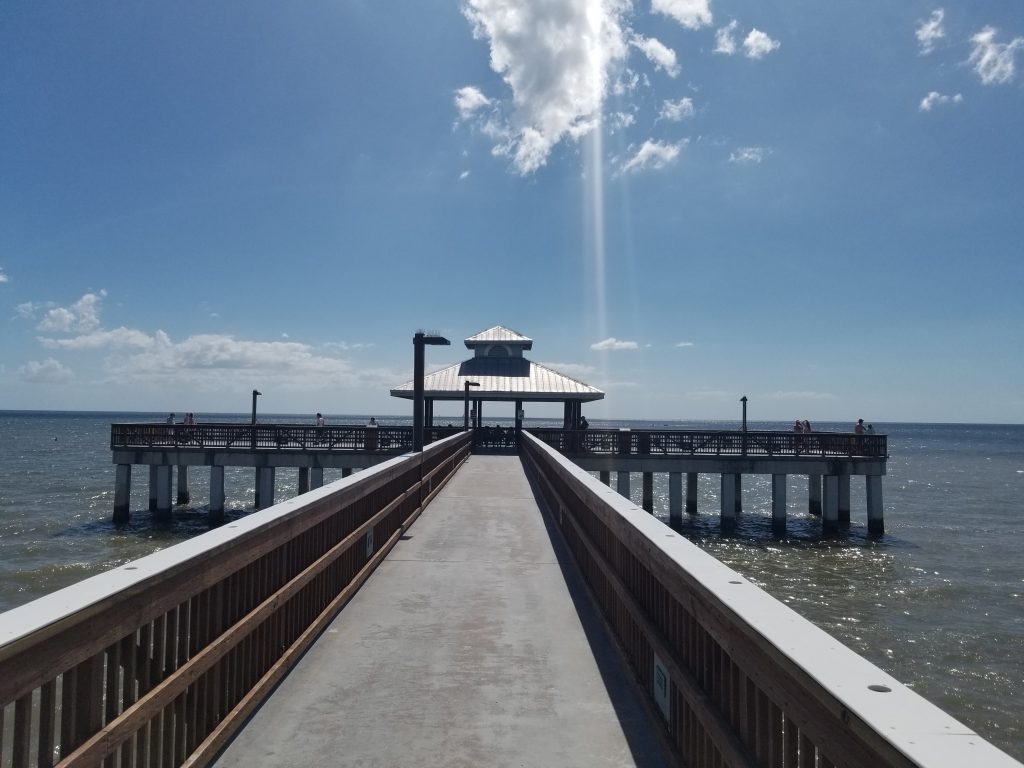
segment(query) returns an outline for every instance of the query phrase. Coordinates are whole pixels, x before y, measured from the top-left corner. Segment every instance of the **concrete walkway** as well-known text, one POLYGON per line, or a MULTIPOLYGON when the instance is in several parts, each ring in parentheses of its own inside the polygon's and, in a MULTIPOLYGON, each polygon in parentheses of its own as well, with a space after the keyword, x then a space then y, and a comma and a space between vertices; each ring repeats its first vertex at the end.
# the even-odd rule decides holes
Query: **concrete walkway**
POLYGON ((628 675, 587 598, 555 532, 550 536, 518 457, 473 455, 435 499, 373 575, 215 763, 220 766, 561 766, 661 766, 667 764, 628 675))

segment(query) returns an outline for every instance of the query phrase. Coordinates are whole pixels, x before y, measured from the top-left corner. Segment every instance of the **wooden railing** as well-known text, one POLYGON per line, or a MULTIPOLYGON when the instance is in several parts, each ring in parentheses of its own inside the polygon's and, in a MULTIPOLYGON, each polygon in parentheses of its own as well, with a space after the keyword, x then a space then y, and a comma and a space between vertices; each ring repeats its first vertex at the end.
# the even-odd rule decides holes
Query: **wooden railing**
POLYGON ((781 768, 919 766, 1020 766, 1016 761, 721 563, 621 497, 532 436, 533 430, 522 437, 524 459, 594 598, 660 718, 682 764, 693 766, 732 766, 781 768))
POLYGON ((827 457, 860 457, 887 458, 887 435, 858 435, 850 433, 803 433, 762 431, 644 430, 615 430, 603 429, 569 430, 531 427, 530 433, 557 450, 567 454, 658 456, 680 456, 827 457))
POLYGON ((27 766, 173 766, 206 764, 360 586, 469 452, 469 434, 463 433, 427 447, 422 454, 395 458, 346 480, 319 489, 0 615, 0 760, 16 768, 27 766))
MULTIPOLYGON (((365 451, 389 453, 404 453, 412 450, 413 434, 411 426, 395 426, 333 425, 319 427, 313 426, 278 424, 206 423, 193 425, 154 423, 123 423, 111 425, 111 449, 193 448, 235 450, 365 451)), ((425 442, 429 443, 462 431, 453 427, 426 427, 425 442)))

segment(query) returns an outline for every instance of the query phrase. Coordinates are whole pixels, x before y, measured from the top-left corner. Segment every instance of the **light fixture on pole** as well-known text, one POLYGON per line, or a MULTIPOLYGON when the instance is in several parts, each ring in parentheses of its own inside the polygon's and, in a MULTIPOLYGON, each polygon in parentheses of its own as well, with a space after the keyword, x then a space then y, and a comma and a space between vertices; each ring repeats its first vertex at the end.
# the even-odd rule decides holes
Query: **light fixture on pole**
POLYGON ((469 430, 469 391, 470 387, 478 387, 480 386, 479 382, 467 381, 464 384, 464 430, 469 430))
POLYGON ((414 336, 414 417, 413 451, 418 452, 423 451, 424 435, 424 418, 423 411, 425 362, 424 357, 424 345, 450 345, 450 341, 446 338, 436 334, 429 334, 419 331, 414 336))
POLYGON ((263 394, 254 388, 252 391, 252 404, 251 423, 252 427, 251 434, 251 448, 256 449, 256 428, 255 430, 256 420, 257 397, 263 394))
POLYGON ((746 456, 747 450, 747 405, 748 399, 745 395, 740 398, 742 405, 742 430, 743 434, 742 439, 742 454, 746 456))

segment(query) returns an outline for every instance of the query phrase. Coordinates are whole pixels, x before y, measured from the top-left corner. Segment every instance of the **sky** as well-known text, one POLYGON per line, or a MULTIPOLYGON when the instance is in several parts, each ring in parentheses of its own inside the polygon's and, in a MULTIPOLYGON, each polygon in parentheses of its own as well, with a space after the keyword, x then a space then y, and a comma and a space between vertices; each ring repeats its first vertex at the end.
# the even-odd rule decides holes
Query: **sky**
MULTIPOLYGON (((1024 423, 1024 4, 1013 2, 631 0, 312 0, 302 3, 5 0, 0 6, 0 409, 247 412, 254 387, 265 412, 408 415, 412 405, 388 392, 412 377, 412 334, 421 329, 444 334, 453 345, 426 349, 431 371, 470 356, 461 340, 498 324, 533 338, 531 358, 606 391, 606 399, 584 407, 589 418, 738 419, 744 394, 751 420, 1024 423)), ((527 417, 561 412, 538 404, 527 417)))

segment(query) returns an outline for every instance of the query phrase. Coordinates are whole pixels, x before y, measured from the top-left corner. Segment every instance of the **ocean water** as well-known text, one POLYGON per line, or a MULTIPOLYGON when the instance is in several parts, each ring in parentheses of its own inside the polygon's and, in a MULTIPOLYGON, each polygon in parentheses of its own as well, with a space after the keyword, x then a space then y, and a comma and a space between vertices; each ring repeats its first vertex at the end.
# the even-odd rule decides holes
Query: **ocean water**
MULTIPOLYGON (((886 535, 876 540, 867 535, 863 481, 852 483, 850 528, 829 540, 818 540, 818 519, 806 514, 806 477, 792 477, 788 494, 788 533, 782 540, 771 535, 770 478, 744 477, 744 511, 734 532, 723 537, 717 524, 717 476, 701 476, 698 516, 683 521, 686 536, 1018 759, 1024 759, 1024 553, 1024 426, 975 425, 875 424, 889 439, 889 471, 883 482, 886 535)), ((190 468, 194 505, 177 508, 172 521, 155 522, 148 512, 148 474, 134 468, 131 524, 117 529, 111 522, 114 482, 109 443, 111 422, 161 421, 166 414, 0 412, 0 612, 109 568, 114 567, 206 531, 208 469, 190 468)), ((232 519, 252 512, 253 470, 225 471, 227 518, 232 519)), ((591 427, 676 428, 733 428, 737 425, 705 422, 593 422, 591 427)), ((288 498, 296 493, 297 473, 278 472, 276 498, 288 498)), ((655 476, 655 510, 667 518, 667 477, 655 476)), ((261 421, 311 424, 311 417, 261 414, 261 421)), ((366 416, 330 416, 329 423, 366 424, 366 416)), ((203 415, 205 421, 249 419, 246 415, 203 415)), ((756 423, 751 429, 788 429, 787 423, 756 423)), ((410 418, 377 419, 383 424, 409 424, 410 418)), ((815 428, 849 430, 849 424, 821 424, 815 428)), ((640 504, 640 482, 634 477, 633 500, 640 504)), ((326 472, 325 483, 340 477, 340 471, 326 472)), ((528 421, 527 426, 555 426, 552 422, 528 421)))

